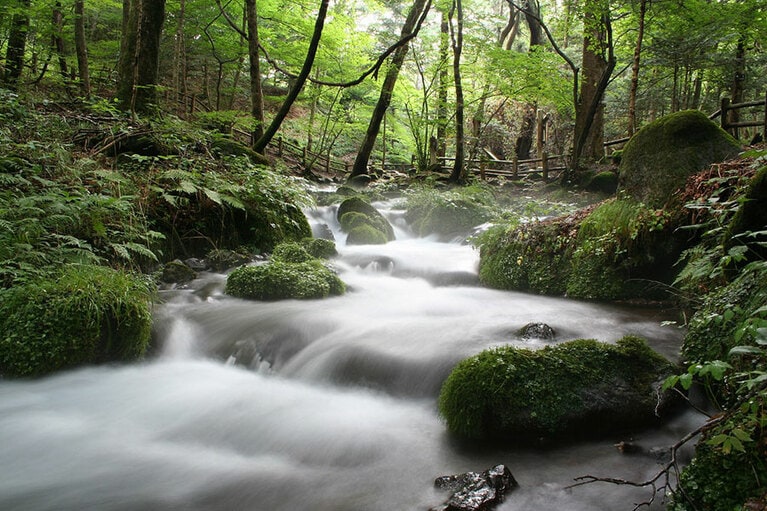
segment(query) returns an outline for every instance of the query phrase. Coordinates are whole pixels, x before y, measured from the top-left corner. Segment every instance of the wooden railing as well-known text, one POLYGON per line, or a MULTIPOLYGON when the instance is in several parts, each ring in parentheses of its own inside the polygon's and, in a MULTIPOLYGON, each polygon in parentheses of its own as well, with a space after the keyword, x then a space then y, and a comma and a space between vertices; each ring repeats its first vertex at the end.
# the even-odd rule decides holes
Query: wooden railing
POLYGON ((767 93, 765 93, 765 97, 760 100, 738 103, 731 103, 731 99, 726 97, 721 99, 720 110, 708 117, 714 119, 718 116, 720 119, 720 124, 723 129, 731 133, 735 138, 739 138, 739 132, 740 128, 753 127, 758 127, 762 128, 762 133, 767 139, 767 93), (735 112, 739 114, 741 110, 756 108, 754 107, 763 107, 757 112, 753 112, 753 116, 757 119, 749 120, 742 120, 734 121, 730 120, 730 112, 735 112), (761 116, 761 121, 757 118, 761 116))
MULTIPOLYGON (((490 177, 504 177, 508 179, 516 179, 538 175, 545 181, 554 178, 567 168, 567 155, 560 155, 550 156, 545 152, 538 158, 520 160, 515 157, 511 160, 503 160, 486 158, 467 160, 466 164, 470 172, 485 180, 490 177)), ((450 167, 450 162, 456 162, 454 157, 439 158, 443 167, 450 167)))
POLYGON ((308 170, 318 167, 327 173, 335 175, 346 175, 349 171, 348 164, 327 154, 320 154, 301 146, 296 143, 286 140, 280 135, 271 145, 276 151, 278 156, 281 157, 287 154, 300 162, 302 166, 308 170))

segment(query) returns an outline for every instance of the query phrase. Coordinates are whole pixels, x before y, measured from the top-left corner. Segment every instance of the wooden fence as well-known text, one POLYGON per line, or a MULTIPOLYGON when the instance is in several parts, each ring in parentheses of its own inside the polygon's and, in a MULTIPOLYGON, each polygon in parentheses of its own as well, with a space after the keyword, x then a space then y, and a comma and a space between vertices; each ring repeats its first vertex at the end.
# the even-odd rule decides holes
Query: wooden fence
POLYGON ((741 128, 756 127, 762 129, 762 134, 767 139, 767 91, 763 99, 749 102, 737 103, 731 103, 731 99, 726 97, 721 99, 720 109, 708 117, 711 119, 720 118, 720 124, 723 129, 731 133, 735 138, 739 138, 741 128), (741 120, 740 118, 742 113, 751 113, 752 120, 741 120))
MULTIPOLYGON (((567 155, 560 155, 550 156, 544 152, 537 158, 521 160, 515 157, 511 160, 505 160, 490 158, 485 158, 466 160, 469 171, 484 180, 491 177, 502 177, 515 180, 525 177, 539 177, 545 181, 554 178, 567 168, 567 155)), ((449 162, 456 162, 454 157, 440 158, 443 168, 450 166, 449 162)))

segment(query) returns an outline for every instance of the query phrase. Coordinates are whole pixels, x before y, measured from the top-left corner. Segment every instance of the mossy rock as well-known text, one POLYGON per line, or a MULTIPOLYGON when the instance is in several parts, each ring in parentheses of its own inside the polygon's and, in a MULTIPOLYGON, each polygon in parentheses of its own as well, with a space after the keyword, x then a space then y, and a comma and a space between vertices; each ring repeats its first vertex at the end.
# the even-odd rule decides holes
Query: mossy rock
POLYGON ((354 227, 349 230, 346 242, 349 245, 373 245, 386 244, 389 240, 384 232, 368 224, 362 224, 354 227))
POLYGON ((337 217, 342 229, 348 233, 347 244, 382 244, 395 239, 394 229, 386 218, 371 205, 359 197, 351 197, 340 203, 337 213, 337 217))
POLYGON ((477 186, 471 186, 444 191, 427 188, 419 189, 409 193, 405 206, 406 210, 405 217, 416 234, 420 236, 426 236, 435 234, 444 237, 468 234, 473 228, 492 219, 494 212, 495 200, 492 195, 487 189, 477 186))
POLYGON ((96 363, 133 361, 143 357, 150 340, 151 317, 154 288, 144 279, 108 268, 85 265, 68 267, 56 281, 44 280, 0 291, 0 374, 8 377, 44 375, 58 370, 96 363))
POLYGON ((484 351, 459 363, 444 383, 439 398, 439 409, 452 433, 468 439, 498 439, 511 442, 524 441, 534 438, 561 439, 596 435, 657 422, 657 393, 662 380, 675 373, 675 366, 649 348, 643 340, 632 336, 626 336, 613 345, 590 340, 576 340, 535 351, 507 346, 484 351))
POLYGON ((163 282, 169 284, 181 284, 189 282, 195 279, 197 276, 196 272, 179 260, 173 260, 164 265, 160 279, 163 282))
POLYGON ((302 246, 302 245, 296 242, 289 242, 280 244, 275 247, 271 257, 272 259, 289 263, 301 263, 309 261, 315 258, 302 246))
POLYGON ((251 261, 251 256, 247 254, 238 251, 225 249, 214 249, 207 253, 205 258, 208 264, 213 271, 222 272, 232 268, 246 264, 251 261))
POLYGON ((304 238, 300 241, 302 245, 311 256, 320 259, 329 259, 337 256, 338 254, 335 242, 331 240, 322 238, 304 238))
POLYGON ((714 163, 721 162, 737 155, 741 148, 738 142, 698 110, 689 110, 675 113, 661 118, 643 127, 625 146, 619 170, 619 189, 651 207, 663 207, 678 189, 684 186, 688 177, 714 163))
POLYGON ((342 295, 345 291, 345 285, 335 273, 320 262, 316 260, 299 263, 291 263, 278 260, 274 260, 266 264, 257 266, 245 266, 236 269, 228 276, 225 291, 229 295, 240 298, 261 300, 302 299, 312 299, 323 298, 333 295, 342 295))
POLYGON ((618 185, 618 176, 615 172, 609 171, 603 171, 592 176, 588 181, 585 187, 588 190, 608 194, 612 194, 616 192, 618 185))

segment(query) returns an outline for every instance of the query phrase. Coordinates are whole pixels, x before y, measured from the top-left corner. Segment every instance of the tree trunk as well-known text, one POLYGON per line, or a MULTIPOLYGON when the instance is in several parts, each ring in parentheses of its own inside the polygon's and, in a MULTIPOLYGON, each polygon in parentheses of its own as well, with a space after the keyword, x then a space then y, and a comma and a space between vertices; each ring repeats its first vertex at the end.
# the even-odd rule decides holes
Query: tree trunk
POLYGON ((297 98, 304 84, 310 73, 316 55, 324 25, 329 3, 329 0, 321 0, 320 8, 315 23, 313 35, 301 70, 279 110, 270 124, 263 134, 255 143, 253 149, 257 152, 262 153, 265 149, 278 130, 281 124, 287 115, 292 105, 297 98))
POLYGON ((65 55, 65 49, 64 40, 62 36, 63 28, 63 16, 61 10, 61 4, 58 0, 53 7, 52 18, 52 28, 53 32, 52 37, 52 45, 58 58, 59 68, 61 75, 66 82, 69 78, 69 73, 65 55))
MULTIPOLYGON (((519 135, 517 139, 515 148, 518 160, 530 159, 530 152, 532 148, 538 109, 536 103, 528 103, 525 107, 519 135)), ((537 1, 533 0, 528 0, 525 5, 524 16, 530 33, 529 46, 529 50, 533 51, 536 46, 540 46, 543 42, 542 35, 542 28, 540 22, 540 7, 537 1)))
POLYGON ((465 149, 464 126, 464 100, 460 64, 463 45, 463 19, 462 0, 454 0, 454 5, 456 12, 456 28, 455 33, 451 30, 453 45, 453 71, 456 100, 456 149, 454 167, 450 177, 449 181, 455 183, 462 182, 465 178, 465 149))
POLYGON ((263 93, 261 83, 260 58, 258 47, 259 43, 256 0, 246 0, 246 5, 250 70, 251 113, 254 120, 254 124, 251 136, 254 143, 262 137, 264 132, 264 110, 263 93))
POLYGON ((615 64, 612 42, 612 29, 609 13, 594 0, 588 0, 585 6, 584 25, 593 29, 584 36, 583 49, 582 79, 579 97, 576 106, 576 117, 571 168, 576 170, 583 161, 595 161, 603 157, 603 109, 602 100, 615 64))
POLYGON ((632 66, 631 84, 629 94, 628 119, 628 136, 631 137, 637 129, 636 108, 636 104, 638 88, 641 52, 643 40, 647 5, 647 0, 640 0, 640 6, 637 39, 634 51, 632 66))
POLYGON ((20 0, 21 12, 15 13, 12 18, 10 31, 7 44, 6 59, 6 65, 3 83, 11 90, 17 90, 19 80, 21 76, 23 69, 27 35, 29 27, 29 18, 30 0, 20 0))
POLYGON ((164 22, 165 10, 165 0, 131 0, 128 19, 124 23, 125 30, 122 35, 121 48, 124 52, 120 55, 119 68, 118 100, 122 109, 137 113, 150 113, 157 108, 156 88, 159 69, 159 55, 161 34, 164 22))
POLYGON ((182 113, 186 114, 186 57, 185 34, 185 28, 186 0, 180 0, 179 10, 177 14, 177 18, 176 31, 174 37, 174 61, 173 80, 174 94, 178 108, 179 105, 184 105, 184 109, 180 109, 182 113))
POLYGON ((78 65, 78 72, 80 83, 81 93, 88 99, 91 94, 91 89, 88 56, 85 29, 84 0, 75 0, 74 8, 75 16, 74 26, 75 38, 75 46, 78 65))
MULTIPOLYGON (((381 123, 390 104, 393 91, 399 72, 409 48, 409 42, 396 49, 393 54, 382 86, 378 101, 375 107, 368 126, 365 137, 358 152, 351 172, 350 177, 366 174, 369 160, 379 132, 381 123)), ((424 9, 426 0, 415 0, 401 31, 401 39, 411 34, 415 27, 418 19, 424 9)))
MULTIPOLYGON (((746 75, 746 51, 744 39, 742 35, 738 40, 734 63, 735 66, 731 91, 731 103, 739 103, 743 102, 744 96, 744 87, 746 75)), ((739 114, 737 110, 728 110, 728 123, 734 123, 739 121, 739 114)), ((739 138, 739 131, 736 127, 733 131, 735 138, 739 138)))
POLYGON ((437 158, 444 158, 446 154, 447 136, 447 127, 448 123, 447 108, 449 79, 448 70, 449 26, 446 12, 441 12, 440 42, 440 62, 439 79, 436 138, 437 140, 437 147, 436 154, 437 158))

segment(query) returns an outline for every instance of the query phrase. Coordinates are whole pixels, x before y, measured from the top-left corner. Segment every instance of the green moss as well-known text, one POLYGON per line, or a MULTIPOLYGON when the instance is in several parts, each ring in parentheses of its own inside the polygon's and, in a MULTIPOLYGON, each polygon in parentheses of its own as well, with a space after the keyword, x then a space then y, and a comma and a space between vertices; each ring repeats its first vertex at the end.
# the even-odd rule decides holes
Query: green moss
POLYGON ((38 281, 0 291, 0 373, 7 376, 38 376, 62 369, 93 363, 135 360, 143 356, 149 343, 153 290, 146 281, 122 272, 95 266, 70 266, 56 281, 38 281))
POLYGON ((405 217, 415 232, 420 236, 435 234, 448 236, 467 233, 473 228, 491 219, 493 215, 493 208, 496 204, 491 192, 482 186, 469 186, 450 190, 441 190, 425 187, 409 191, 405 205, 406 211, 405 217))
POLYGON ((338 255, 335 243, 330 240, 319 238, 303 238, 300 242, 309 254, 316 258, 323 259, 327 259, 332 258, 338 255))
POLYGON ((589 190, 600 192, 607 194, 611 194, 616 192, 618 184, 618 177, 616 173, 611 171, 603 171, 591 177, 586 185, 586 189, 589 190))
POLYGON ((620 189, 626 191, 633 197, 652 207, 662 207, 675 192, 684 185, 687 177, 713 163, 720 162, 737 155, 741 148, 738 142, 698 110, 689 110, 668 115, 657 120, 642 128, 625 146, 620 166, 620 189))
MULTIPOLYGON (((356 213, 351 218, 356 219, 354 225, 349 225, 349 229, 357 226, 363 216, 366 218, 365 223, 384 233, 386 237, 387 241, 393 241, 395 237, 393 228, 386 218, 373 206, 358 196, 345 199, 339 206, 337 213, 337 217, 344 228, 344 216, 350 213, 356 213)), ((347 219, 346 222, 351 221, 347 219)))
POLYGON ((364 224, 362 225, 358 225, 350 229, 348 232, 346 243, 350 245, 365 245, 386 244, 388 240, 385 233, 370 225, 364 224))
POLYGON ((509 440, 520 440, 538 436, 561 437, 565 435, 593 434, 615 428, 638 425, 654 420, 657 402, 655 383, 673 372, 674 366, 653 351, 640 339, 629 336, 614 345, 600 343, 594 340, 578 340, 534 351, 508 346, 487 350, 458 364, 443 385, 439 399, 439 409, 451 432, 466 438, 503 438, 509 440))
POLYGON ((271 257, 272 259, 290 263, 302 263, 314 259, 302 245, 296 242, 288 242, 280 244, 275 247, 271 257))
POLYGON ((275 260, 269 263, 258 266, 246 266, 235 269, 228 277, 225 292, 235 297, 260 300, 301 299, 309 299, 322 298, 332 295, 339 295, 345 293, 345 286, 335 273, 320 262, 316 260, 299 263, 291 263, 279 260, 275 260))
POLYGON ((763 245, 767 237, 767 167, 762 167, 751 180, 742 202, 735 215, 728 226, 727 233, 727 240, 725 244, 725 251, 739 244, 747 245, 749 249, 746 253, 746 262, 761 259, 767 259, 767 248, 763 245), (761 235, 752 235, 760 231, 761 235))

